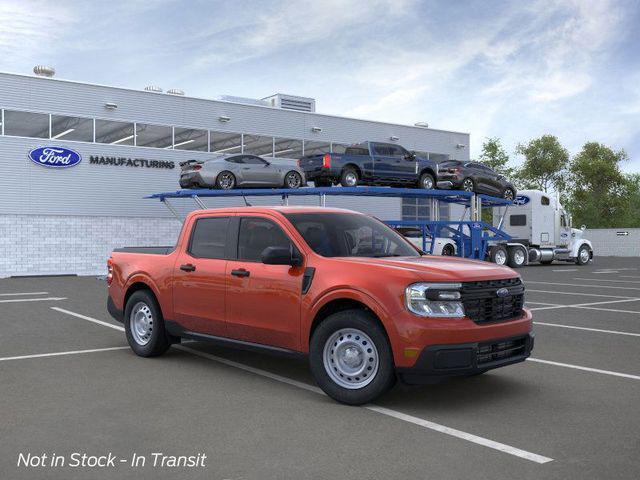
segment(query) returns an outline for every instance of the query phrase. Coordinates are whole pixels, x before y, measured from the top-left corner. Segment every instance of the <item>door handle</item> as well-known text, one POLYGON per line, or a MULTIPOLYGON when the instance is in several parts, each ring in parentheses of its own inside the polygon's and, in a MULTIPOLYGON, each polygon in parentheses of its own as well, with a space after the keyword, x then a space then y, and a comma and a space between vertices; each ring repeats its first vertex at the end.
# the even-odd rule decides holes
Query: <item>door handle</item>
POLYGON ((180 266, 180 269, 186 272, 191 272, 196 270, 196 266, 192 264, 184 264, 180 266))
POLYGON ((231 275, 239 277, 248 277, 250 274, 250 272, 244 269, 237 269, 231 271, 231 275))

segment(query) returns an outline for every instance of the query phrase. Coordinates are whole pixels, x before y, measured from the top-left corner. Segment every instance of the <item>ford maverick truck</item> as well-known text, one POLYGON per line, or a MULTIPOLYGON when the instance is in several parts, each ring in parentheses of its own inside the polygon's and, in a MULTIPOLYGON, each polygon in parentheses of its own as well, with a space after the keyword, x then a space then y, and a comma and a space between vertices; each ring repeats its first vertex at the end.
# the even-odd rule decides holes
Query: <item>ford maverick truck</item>
MULTIPOLYGON (((306 156, 299 160, 299 165, 304 171, 308 181, 313 181, 316 187, 326 187, 338 183, 346 187, 354 187, 358 185, 372 185, 412 187, 427 189, 433 189, 437 187, 438 166, 436 162, 409 152, 400 145, 375 142, 365 142, 347 147, 344 154, 329 153, 306 156)), ((446 187, 451 187, 449 182, 446 187)))
POLYGON ((408 384, 430 383, 449 377, 475 375, 527 359, 534 345, 531 314, 524 306, 524 286, 519 276, 508 267, 450 257, 425 256, 401 235, 374 218, 354 211, 316 207, 282 207, 243 207, 195 211, 187 216, 175 247, 124 248, 114 251, 108 262, 108 310, 114 318, 124 323, 127 341, 135 353, 144 357, 160 355, 183 338, 289 355, 307 356, 315 382, 331 397, 346 404, 361 404, 372 401, 391 387, 398 378, 408 384))

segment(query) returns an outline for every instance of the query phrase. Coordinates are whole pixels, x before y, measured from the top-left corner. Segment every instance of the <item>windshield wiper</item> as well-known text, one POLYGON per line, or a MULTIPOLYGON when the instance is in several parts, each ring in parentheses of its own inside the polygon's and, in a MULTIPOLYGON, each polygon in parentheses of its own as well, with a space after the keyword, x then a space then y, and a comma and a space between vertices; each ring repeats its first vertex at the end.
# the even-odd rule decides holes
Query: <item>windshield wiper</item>
POLYGON ((392 257, 402 257, 406 255, 396 254, 375 254, 377 255, 372 255, 373 258, 377 258, 392 257))

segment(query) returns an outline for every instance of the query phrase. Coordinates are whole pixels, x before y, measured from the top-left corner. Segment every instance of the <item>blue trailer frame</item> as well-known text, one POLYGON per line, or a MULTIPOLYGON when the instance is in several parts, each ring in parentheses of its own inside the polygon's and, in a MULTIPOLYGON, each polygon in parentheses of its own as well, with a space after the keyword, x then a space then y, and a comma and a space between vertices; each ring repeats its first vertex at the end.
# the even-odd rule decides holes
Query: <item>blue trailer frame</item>
POLYGON ((198 189, 156 193, 144 198, 157 199, 164 203, 176 217, 181 218, 169 201, 173 199, 193 199, 201 210, 207 208, 200 199, 214 197, 221 198, 242 197, 248 206, 247 197, 262 196, 279 196, 285 206, 291 196, 318 196, 320 205, 325 206, 327 196, 362 196, 408 198, 422 198, 462 205, 470 209, 470 220, 453 221, 449 220, 414 221, 394 220, 384 220, 387 225, 394 227, 409 226, 419 228, 422 234, 423 250, 426 250, 427 237, 432 239, 428 253, 433 254, 435 240, 443 230, 455 241, 457 255, 462 257, 482 260, 486 258, 490 241, 507 241, 512 238, 501 229, 481 221, 480 210, 485 207, 508 207, 512 201, 486 195, 454 190, 428 190, 404 188, 374 187, 362 186, 364 187, 330 187, 290 189, 245 189, 223 190, 198 189))

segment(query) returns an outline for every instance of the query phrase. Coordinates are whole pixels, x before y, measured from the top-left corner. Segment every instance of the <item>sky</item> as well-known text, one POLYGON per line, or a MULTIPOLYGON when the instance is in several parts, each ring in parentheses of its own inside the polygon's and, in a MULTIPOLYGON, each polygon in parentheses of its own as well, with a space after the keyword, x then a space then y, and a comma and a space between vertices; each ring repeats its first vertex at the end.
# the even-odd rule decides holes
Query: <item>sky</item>
POLYGON ((626 172, 640 172, 640 28, 640 0, 498 1, 359 0, 185 1, 154 0, 66 1, 0 0, 0 71, 29 74, 36 63, 55 66, 58 78, 139 89, 147 85, 181 89, 191 96, 210 98, 227 95, 261 98, 279 92, 316 98, 317 112, 405 124, 423 121, 433 128, 471 133, 470 155, 476 158, 486 137, 499 137, 516 164, 522 160, 513 153, 516 145, 549 132, 575 155, 586 141, 597 141, 628 153, 630 160, 622 166, 626 172))

